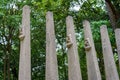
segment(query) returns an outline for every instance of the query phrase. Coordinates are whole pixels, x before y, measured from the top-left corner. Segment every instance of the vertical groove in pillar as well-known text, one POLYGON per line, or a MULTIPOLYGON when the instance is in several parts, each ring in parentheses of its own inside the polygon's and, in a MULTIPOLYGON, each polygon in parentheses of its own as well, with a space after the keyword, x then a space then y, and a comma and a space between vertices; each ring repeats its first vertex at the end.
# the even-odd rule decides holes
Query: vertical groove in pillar
POLYGON ((23 7, 22 20, 22 26, 20 30, 20 37, 19 35, 20 41, 20 54, 19 69, 19 80, 31 80, 31 57, 30 42, 30 10, 29 5, 28 7, 27 5, 23 7))
POLYGON ((78 53, 77 49, 77 45, 76 40, 74 28, 73 19, 71 16, 68 16, 66 19, 67 33, 68 41, 67 39, 68 44, 67 42, 68 48, 68 54, 67 52, 68 56, 68 72, 69 80, 82 80, 80 66, 78 53))
POLYGON ((84 31, 85 46, 86 54, 87 64, 88 76, 88 80, 101 80, 101 76, 98 64, 97 59, 96 52, 94 44, 94 40, 93 39, 91 30, 90 25, 90 24, 86 19, 83 23, 84 31))
POLYGON ((112 50, 111 45, 108 34, 106 25, 102 25, 100 30, 101 32, 101 37, 102 45, 103 53, 105 68, 106 80, 119 80, 118 73, 117 72, 116 65, 114 59, 112 50))
POLYGON ((58 80, 58 70, 57 59, 56 50, 55 35, 54 27, 53 14, 52 12, 47 12, 46 19, 46 80, 58 80))
POLYGON ((118 55, 119 61, 119 70, 120 68, 120 28, 116 28, 118 29, 115 29, 115 35, 117 48, 118 55))

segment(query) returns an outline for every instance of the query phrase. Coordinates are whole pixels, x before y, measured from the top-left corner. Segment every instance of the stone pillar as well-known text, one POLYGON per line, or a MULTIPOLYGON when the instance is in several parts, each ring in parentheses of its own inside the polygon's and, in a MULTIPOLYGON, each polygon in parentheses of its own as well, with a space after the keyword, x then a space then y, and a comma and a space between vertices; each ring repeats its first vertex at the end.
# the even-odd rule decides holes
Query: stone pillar
POLYGON ((112 50, 111 45, 108 34, 106 25, 102 25, 100 30, 101 34, 101 38, 102 44, 103 53, 105 68, 106 80, 119 80, 118 73, 117 72, 116 65, 114 59, 112 50))
POLYGON ((47 12, 46 19, 46 80, 59 80, 58 77, 58 68, 57 61, 56 50, 55 35, 54 27, 53 14, 52 12, 47 12))
POLYGON ((115 35, 117 48, 118 55, 119 61, 119 70, 120 68, 120 28, 116 28, 118 29, 115 29, 115 35))
POLYGON ((76 40, 74 28, 73 19, 71 16, 68 16, 66 19, 67 33, 67 43, 68 53, 67 51, 68 57, 68 72, 69 80, 82 80, 80 66, 78 53, 76 40))
POLYGON ((94 41, 92 36, 91 27, 90 29, 90 24, 86 19, 83 23, 84 31, 85 46, 86 57, 87 61, 87 66, 88 76, 88 80, 101 80, 101 76, 98 64, 96 53, 95 46, 94 45, 94 41))
POLYGON ((31 80, 31 52, 30 47, 31 49, 30 44, 30 10, 29 5, 28 7, 27 5, 23 7, 22 20, 22 26, 20 30, 20 37, 19 35, 20 41, 20 53, 19 68, 19 79, 17 80, 31 80))

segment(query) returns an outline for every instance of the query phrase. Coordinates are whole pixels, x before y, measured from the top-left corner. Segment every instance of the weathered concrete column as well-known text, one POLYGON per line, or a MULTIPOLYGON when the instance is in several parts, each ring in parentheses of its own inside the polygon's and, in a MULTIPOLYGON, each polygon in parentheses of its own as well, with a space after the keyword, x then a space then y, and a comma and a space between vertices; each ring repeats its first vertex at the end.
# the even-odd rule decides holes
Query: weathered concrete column
POLYGON ((66 18, 67 32, 67 42, 68 54, 67 52, 68 56, 68 72, 69 80, 82 80, 80 66, 78 53, 76 40, 74 28, 73 19, 71 16, 69 16, 66 18))
POLYGON ((119 79, 116 67, 114 59, 112 50, 111 45, 108 34, 106 25, 102 25, 100 30, 101 34, 101 38, 102 44, 103 53, 105 68, 106 80, 119 80, 119 79))
POLYGON ((115 29, 115 35, 117 48, 118 55, 119 61, 119 70, 120 68, 120 28, 116 28, 118 29, 115 29))
POLYGON ((59 80, 58 77, 58 70, 57 59, 56 50, 55 35, 54 27, 53 14, 52 12, 47 12, 46 19, 46 80, 59 80))
POLYGON ((90 25, 90 24, 86 19, 83 23, 84 31, 85 46, 86 55, 87 63, 88 76, 88 80, 101 80, 101 76, 99 68, 97 59, 96 52, 94 44, 94 40, 93 39, 91 30, 90 25))
POLYGON ((22 26, 20 30, 20 37, 19 35, 20 41, 20 53, 19 68, 19 80, 31 80, 31 52, 30 47, 31 49, 30 44, 30 10, 29 5, 28 7, 27 5, 23 7, 22 20, 22 26))

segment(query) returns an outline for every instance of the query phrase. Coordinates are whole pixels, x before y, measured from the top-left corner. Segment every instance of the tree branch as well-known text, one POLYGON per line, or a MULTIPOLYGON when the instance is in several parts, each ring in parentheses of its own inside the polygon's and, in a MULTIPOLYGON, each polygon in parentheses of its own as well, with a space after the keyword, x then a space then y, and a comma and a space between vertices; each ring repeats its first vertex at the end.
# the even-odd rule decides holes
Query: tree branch
POLYGON ((117 17, 116 11, 110 0, 105 0, 106 5, 106 9, 107 9, 110 20, 111 24, 113 28, 113 29, 117 28, 117 19, 116 15, 117 17))

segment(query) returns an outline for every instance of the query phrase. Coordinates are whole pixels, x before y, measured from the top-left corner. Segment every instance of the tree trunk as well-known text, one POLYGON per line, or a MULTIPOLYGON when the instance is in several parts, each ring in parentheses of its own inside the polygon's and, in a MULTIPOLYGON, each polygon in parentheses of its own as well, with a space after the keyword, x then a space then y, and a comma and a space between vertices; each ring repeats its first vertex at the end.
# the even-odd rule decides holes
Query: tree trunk
POLYGON ((117 11, 115 11, 113 6, 109 0, 106 0, 105 5, 106 3, 106 7, 110 20, 111 24, 114 30, 117 26, 115 25, 117 25, 116 22, 116 13, 115 12, 117 11))
POLYGON ((4 59, 4 80, 6 80, 6 56, 4 59))
POLYGON ((8 55, 7 62, 7 70, 8 76, 8 80, 10 80, 10 60, 8 55))

